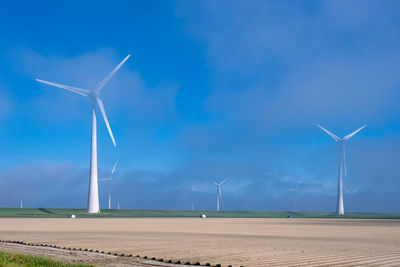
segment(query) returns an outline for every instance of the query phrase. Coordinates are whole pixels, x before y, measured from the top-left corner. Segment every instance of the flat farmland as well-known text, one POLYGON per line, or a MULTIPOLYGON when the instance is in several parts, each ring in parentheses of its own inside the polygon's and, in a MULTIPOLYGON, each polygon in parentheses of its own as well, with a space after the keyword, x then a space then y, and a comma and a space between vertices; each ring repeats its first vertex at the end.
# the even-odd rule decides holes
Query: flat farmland
POLYGON ((82 248, 152 257, 168 260, 206 264, 228 266, 318 266, 324 265, 339 266, 400 266, 400 220, 380 219, 322 219, 242 218, 209 218, 205 219, 193 218, 82 218, 76 219, 54 218, 0 218, 0 240, 17 240, 33 243, 48 244, 73 248, 82 248))

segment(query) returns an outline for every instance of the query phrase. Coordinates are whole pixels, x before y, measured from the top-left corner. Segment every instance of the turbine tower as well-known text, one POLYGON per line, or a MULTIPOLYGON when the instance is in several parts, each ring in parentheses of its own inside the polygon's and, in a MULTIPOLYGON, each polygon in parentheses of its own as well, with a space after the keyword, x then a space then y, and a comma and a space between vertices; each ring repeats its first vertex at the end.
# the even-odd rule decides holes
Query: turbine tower
POLYGON ((107 128, 112 141, 115 148, 116 144, 105 112, 103 103, 99 96, 101 90, 105 85, 121 67, 130 56, 128 55, 115 67, 113 71, 106 76, 103 80, 98 83, 96 87, 92 90, 83 89, 79 88, 56 83, 46 81, 38 79, 36 81, 52 86, 67 90, 89 98, 92 103, 92 125, 91 144, 90 167, 89 192, 88 195, 88 204, 87 209, 88 213, 100 213, 99 205, 98 184, 97 152, 97 131, 96 110, 97 104, 99 108, 107 128))
POLYGON ((221 185, 225 183, 228 180, 226 179, 222 181, 223 182, 218 183, 214 181, 211 182, 215 185, 216 185, 217 189, 217 211, 221 210, 220 209, 220 203, 222 200, 222 196, 221 185))
POLYGON ((108 209, 111 209, 111 184, 114 182, 113 177, 118 161, 116 161, 109 177, 105 178, 102 178, 101 181, 105 181, 109 182, 108 201, 108 209))
POLYGON ((322 125, 317 124, 317 126, 327 133, 329 135, 338 143, 340 148, 339 161, 338 183, 337 205, 337 215, 344 215, 343 193, 343 172, 345 177, 347 174, 346 157, 345 146, 345 142, 351 138, 353 136, 367 126, 365 125, 361 127, 355 131, 342 138, 340 138, 321 126, 322 125))

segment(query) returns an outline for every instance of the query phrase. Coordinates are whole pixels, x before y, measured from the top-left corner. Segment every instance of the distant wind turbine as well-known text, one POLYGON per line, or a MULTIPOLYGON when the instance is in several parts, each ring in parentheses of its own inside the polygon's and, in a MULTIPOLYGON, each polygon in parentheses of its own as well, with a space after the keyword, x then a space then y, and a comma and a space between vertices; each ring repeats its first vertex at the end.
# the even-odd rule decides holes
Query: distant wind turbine
POLYGON ((20 203, 20 207, 22 210, 23 206, 23 202, 21 198, 20 203))
MULTIPOLYGON (((349 198, 352 198, 353 194, 356 194, 354 193, 358 192, 359 186, 358 184, 357 186, 350 190, 346 190, 347 195, 348 193, 349 198)), ((348 211, 352 212, 353 210, 351 209, 348 211)))
POLYGON ((56 83, 46 81, 38 79, 36 81, 52 86, 67 90, 83 96, 87 97, 91 100, 92 104, 92 125, 91 148, 90 173, 88 204, 87 209, 88 213, 100 213, 99 205, 98 182, 97 154, 97 130, 96 111, 96 107, 98 106, 104 120, 110 136, 115 147, 116 145, 106 114, 104 108, 103 102, 100 98, 100 91, 105 85, 121 67, 130 56, 129 54, 115 67, 113 71, 106 76, 103 80, 98 83, 95 89, 91 90, 83 89, 79 88, 56 83))
POLYGON ((356 186, 356 187, 350 190, 346 190, 347 193, 351 195, 357 192, 359 188, 359 185, 356 186))
POLYGON ((337 204, 337 215, 344 215, 343 193, 343 171, 345 176, 347 176, 346 156, 345 147, 345 142, 348 140, 357 133, 366 127, 366 125, 363 126, 346 136, 342 138, 340 138, 321 126, 322 125, 317 124, 317 126, 327 133, 329 135, 338 143, 340 147, 339 162, 338 185, 337 204))
POLYGON ((290 189, 289 190, 289 191, 294 193, 294 206, 293 211, 296 211, 297 201, 297 194, 299 186, 299 182, 297 182, 295 187, 290 189))
POLYGON ((222 202, 222 196, 221 185, 225 183, 228 179, 224 179, 222 182, 218 183, 214 181, 211 182, 215 185, 216 185, 217 189, 217 211, 221 210, 220 209, 220 202, 222 202))
POLYGON ((105 178, 102 178, 101 181, 107 181, 109 183, 108 200, 108 209, 111 209, 111 184, 114 182, 113 177, 113 176, 115 172, 118 161, 116 161, 109 177, 105 178))

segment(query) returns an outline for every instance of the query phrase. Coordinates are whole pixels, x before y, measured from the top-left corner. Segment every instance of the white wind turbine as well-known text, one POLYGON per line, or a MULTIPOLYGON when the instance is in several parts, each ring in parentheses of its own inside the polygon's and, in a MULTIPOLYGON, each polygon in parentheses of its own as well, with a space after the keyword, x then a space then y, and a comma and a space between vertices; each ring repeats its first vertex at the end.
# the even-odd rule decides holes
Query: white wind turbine
POLYGON ((359 188, 359 185, 356 186, 356 187, 350 190, 346 190, 347 194, 351 195, 357 192, 359 188))
POLYGON ((87 209, 88 213, 100 213, 99 205, 98 184, 97 152, 97 134, 96 111, 97 104, 104 120, 110 136, 115 147, 116 145, 108 120, 105 112, 103 103, 99 96, 101 90, 105 85, 121 67, 130 56, 129 55, 123 59, 114 70, 110 73, 101 81, 97 85, 93 90, 88 90, 56 83, 46 81, 38 79, 36 81, 49 85, 70 91, 89 98, 92 103, 92 124, 91 147, 90 172, 89 189, 88 204, 87 209))
POLYGON ((347 175, 346 157, 345 146, 345 142, 353 136, 367 126, 365 125, 363 126, 346 136, 342 138, 338 137, 321 126, 322 125, 317 124, 317 126, 327 133, 329 135, 338 143, 340 147, 339 162, 338 185, 337 206, 337 215, 344 215, 343 193, 343 171, 345 176, 347 175))
POLYGON ((295 187, 290 189, 289 190, 289 191, 294 193, 294 206, 293 210, 295 213, 296 209, 297 199, 297 194, 299 186, 299 182, 297 182, 295 187))
POLYGON ((220 202, 222 202, 222 196, 221 185, 225 183, 227 180, 228 179, 224 179, 222 182, 218 183, 214 181, 211 182, 215 185, 216 185, 217 189, 217 211, 221 210, 220 209, 220 202))
POLYGON ((113 177, 113 176, 115 172, 118 161, 116 161, 109 177, 105 178, 102 178, 101 181, 107 181, 109 183, 108 200, 108 209, 111 209, 111 184, 114 182, 113 177))
MULTIPOLYGON (((357 185, 357 186, 350 190, 346 190, 346 192, 348 195, 348 197, 352 199, 353 198, 353 194, 357 193, 359 190, 359 186, 361 185, 357 185)), ((348 210, 351 212, 354 210, 350 209, 348 210)))

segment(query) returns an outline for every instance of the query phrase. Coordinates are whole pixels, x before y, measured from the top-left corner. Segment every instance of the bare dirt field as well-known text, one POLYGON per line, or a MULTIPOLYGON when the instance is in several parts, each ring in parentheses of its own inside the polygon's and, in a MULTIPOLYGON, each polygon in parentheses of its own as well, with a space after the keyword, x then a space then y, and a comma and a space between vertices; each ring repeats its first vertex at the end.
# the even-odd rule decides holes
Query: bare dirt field
POLYGON ((0 220, 0 240, 20 240, 24 242, 57 245, 62 247, 81 248, 137 255, 144 257, 186 262, 216 265, 229 266, 386 266, 400 266, 400 220, 310 219, 209 219, 167 218, 125 219, 104 218, 88 219, 35 218, 29 219, 4 218, 0 220))

